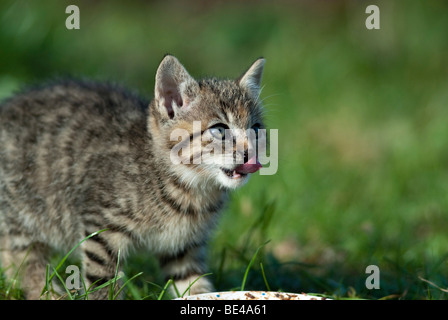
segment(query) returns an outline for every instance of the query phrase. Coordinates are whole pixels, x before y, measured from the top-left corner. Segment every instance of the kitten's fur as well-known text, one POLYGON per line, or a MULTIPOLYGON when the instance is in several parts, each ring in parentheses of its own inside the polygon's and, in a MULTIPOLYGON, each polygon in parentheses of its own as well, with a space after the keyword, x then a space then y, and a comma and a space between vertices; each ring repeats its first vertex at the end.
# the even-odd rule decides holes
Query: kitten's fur
MULTIPOLYGON (((259 59, 237 80, 220 80, 212 78, 195 81, 174 56, 167 55, 157 69, 154 100, 149 103, 136 95, 116 86, 85 81, 66 80, 28 90, 9 99, 0 106, 0 238, 1 262, 10 278, 21 264, 22 285, 27 299, 38 299, 44 286, 46 266, 51 248, 67 251, 88 235, 102 229, 109 229, 83 242, 80 252, 87 286, 100 279, 99 283, 106 281, 114 276, 119 248, 121 261, 132 246, 144 245, 160 259, 160 264, 168 278, 173 277, 180 292, 205 271, 204 248, 209 234, 225 201, 228 190, 243 185, 249 174, 234 180, 226 176, 221 167, 210 163, 174 165, 170 160, 170 150, 177 141, 170 141, 170 133, 175 128, 182 128, 191 132, 191 140, 202 137, 192 134, 192 121, 201 120, 203 135, 214 122, 224 123, 230 128, 246 129, 257 123, 262 126, 261 105, 258 99, 264 59, 259 59)), ((207 278, 202 278, 191 287, 192 294, 213 290, 207 278)), ((88 298, 107 299, 107 290, 100 290, 88 298)), ((231 157, 240 159, 245 156, 232 151, 231 157)), ((229 164, 226 168, 232 170, 236 164, 229 164)))

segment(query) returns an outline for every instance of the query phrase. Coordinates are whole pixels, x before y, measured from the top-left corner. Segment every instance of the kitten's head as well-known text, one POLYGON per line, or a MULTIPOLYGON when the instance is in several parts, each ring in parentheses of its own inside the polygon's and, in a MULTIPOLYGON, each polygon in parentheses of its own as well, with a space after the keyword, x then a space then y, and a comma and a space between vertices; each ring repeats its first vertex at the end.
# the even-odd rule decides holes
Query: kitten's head
POLYGON ((154 140, 159 159, 175 174, 186 183, 195 186, 207 186, 211 184, 219 187, 234 188, 241 186, 247 181, 250 174, 255 172, 261 167, 256 152, 259 129, 263 129, 262 108, 259 98, 262 74, 265 60, 261 58, 255 61, 248 70, 235 80, 220 80, 213 78, 194 80, 175 57, 168 55, 162 61, 157 71, 155 86, 155 97, 150 106, 150 116, 149 129, 154 140))

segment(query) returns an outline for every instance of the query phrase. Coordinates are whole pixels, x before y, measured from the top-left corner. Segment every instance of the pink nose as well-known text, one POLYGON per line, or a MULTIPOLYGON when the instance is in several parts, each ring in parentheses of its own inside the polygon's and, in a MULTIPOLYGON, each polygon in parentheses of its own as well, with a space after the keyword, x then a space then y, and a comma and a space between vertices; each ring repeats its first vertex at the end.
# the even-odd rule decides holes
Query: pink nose
POLYGON ((253 173, 259 170, 262 166, 259 162, 256 156, 254 156, 245 163, 238 166, 235 170, 236 172, 240 174, 244 174, 253 173))

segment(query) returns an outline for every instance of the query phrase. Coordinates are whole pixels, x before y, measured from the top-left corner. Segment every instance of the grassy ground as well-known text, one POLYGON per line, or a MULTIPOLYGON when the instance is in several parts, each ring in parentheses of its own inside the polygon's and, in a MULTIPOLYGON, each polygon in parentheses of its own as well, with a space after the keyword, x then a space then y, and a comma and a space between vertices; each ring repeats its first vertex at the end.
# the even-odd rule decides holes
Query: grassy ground
MULTIPOLYGON (((39 3, 20 1, 2 1, 0 7, 0 98, 7 96, 23 83, 39 81, 55 74, 85 75, 99 79, 114 79, 151 96, 155 69, 166 52, 177 55, 193 76, 216 75, 232 77, 238 75, 260 55, 267 59, 262 96, 266 105, 268 126, 279 130, 279 170, 274 176, 254 176, 249 184, 234 194, 210 245, 209 263, 213 280, 220 291, 240 288, 246 269, 258 247, 270 240, 260 251, 247 277, 246 289, 265 290, 266 284, 260 266, 261 262, 270 289, 297 292, 315 292, 343 298, 447 299, 448 265, 448 94, 447 85, 448 57, 446 3, 442 1, 393 1, 384 2, 336 1, 281 2, 277 5, 249 2, 245 5, 226 1, 214 5, 198 2, 187 6, 172 2, 137 2, 128 3, 75 1, 81 10, 81 30, 70 31, 65 28, 65 7, 73 2, 57 1, 39 3), (365 29, 365 6, 376 3, 381 11, 381 30, 365 29), (373 264, 381 268, 380 289, 368 290, 365 285, 367 266, 373 264)), ((165 284, 153 259, 147 253, 139 252, 132 256, 125 270, 129 277, 144 272, 127 286, 127 299, 156 299, 165 284)), ((5 297, 8 284, 0 279, 0 297, 5 297)), ((7 298, 20 298, 20 292, 8 293, 7 298)))

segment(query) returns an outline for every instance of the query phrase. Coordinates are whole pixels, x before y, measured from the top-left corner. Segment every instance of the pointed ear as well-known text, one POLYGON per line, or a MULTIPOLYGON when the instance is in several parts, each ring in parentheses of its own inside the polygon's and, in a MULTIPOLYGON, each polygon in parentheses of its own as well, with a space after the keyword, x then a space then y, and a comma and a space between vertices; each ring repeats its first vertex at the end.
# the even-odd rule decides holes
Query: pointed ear
POLYGON ((189 75, 187 71, 177 59, 173 56, 167 54, 161 62, 156 73, 155 86, 155 99, 160 111, 161 115, 165 116, 171 119, 180 111, 180 108, 186 108, 194 98, 193 94, 198 86, 197 82, 189 75))
POLYGON ((261 87, 261 81, 265 62, 265 58, 258 58, 251 66, 237 81, 239 85, 245 88, 256 98, 258 98, 260 93, 261 87))

